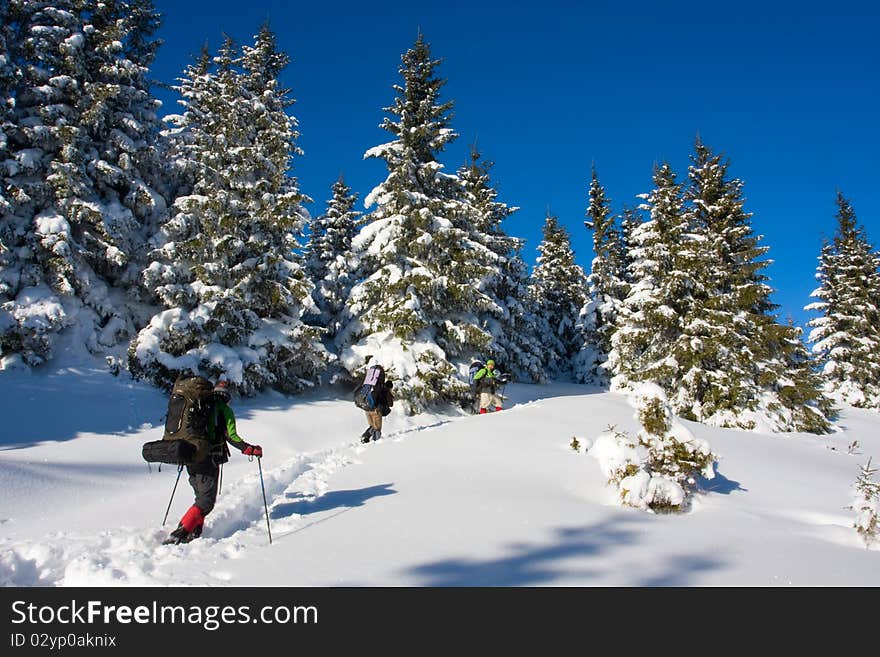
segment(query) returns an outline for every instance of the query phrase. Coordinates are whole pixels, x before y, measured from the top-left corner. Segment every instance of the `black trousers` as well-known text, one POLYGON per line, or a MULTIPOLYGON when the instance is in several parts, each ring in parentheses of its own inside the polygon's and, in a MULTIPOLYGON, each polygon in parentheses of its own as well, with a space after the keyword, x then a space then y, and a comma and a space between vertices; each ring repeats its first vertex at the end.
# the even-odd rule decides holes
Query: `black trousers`
POLYGON ((218 491, 219 466, 213 462, 212 457, 208 458, 196 464, 186 466, 189 477, 189 482, 195 494, 195 500, 194 504, 200 508, 204 515, 208 515, 214 507, 218 491))

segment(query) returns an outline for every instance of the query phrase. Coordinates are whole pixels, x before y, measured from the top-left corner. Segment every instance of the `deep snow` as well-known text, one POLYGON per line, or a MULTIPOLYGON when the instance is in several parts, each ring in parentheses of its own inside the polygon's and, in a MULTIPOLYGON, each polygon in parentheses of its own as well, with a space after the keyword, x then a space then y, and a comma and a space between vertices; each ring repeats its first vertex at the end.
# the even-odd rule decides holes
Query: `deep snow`
POLYGON ((167 396, 158 389, 81 363, 34 374, 0 372, 3 423, 0 430, 0 583, 9 586, 253 585, 258 586, 527 586, 880 585, 880 548, 867 550, 853 527, 852 486, 868 455, 880 462, 879 415, 870 411, 844 409, 834 435, 768 434, 683 424, 720 456, 715 479, 705 482, 689 514, 657 515, 619 506, 594 457, 570 449, 572 435, 588 444, 611 424, 635 434, 633 410, 622 395, 570 384, 508 386, 509 399, 503 412, 477 417, 454 411, 407 417, 397 410, 387 418, 382 441, 361 446, 357 438, 367 423, 346 389, 320 389, 292 399, 275 393, 232 401, 242 437, 265 448, 262 463, 274 542, 269 546, 257 465, 234 451, 224 471, 221 492, 202 539, 181 547, 159 545, 193 499, 184 472, 165 527, 160 527, 177 472, 172 465, 150 471, 139 455, 142 443, 160 438, 167 396))

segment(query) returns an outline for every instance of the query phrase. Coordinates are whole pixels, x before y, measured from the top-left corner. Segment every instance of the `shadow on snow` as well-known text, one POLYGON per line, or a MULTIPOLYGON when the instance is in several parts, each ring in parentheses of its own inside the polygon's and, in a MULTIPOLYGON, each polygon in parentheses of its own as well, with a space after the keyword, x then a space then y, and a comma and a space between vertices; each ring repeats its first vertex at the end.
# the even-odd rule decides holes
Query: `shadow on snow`
POLYGON ((362 506, 372 498, 391 495, 396 493, 391 484, 383 484, 360 489, 350 490, 330 491, 316 498, 298 493, 290 494, 286 496, 295 500, 275 505, 270 515, 272 519, 285 518, 294 515, 304 515, 335 510, 341 508, 353 508, 362 506))
MULTIPOLYGON (((592 567, 584 560, 599 557, 616 549, 633 545, 638 542, 641 531, 627 527, 635 521, 617 513, 613 518, 586 527, 562 528, 555 531, 556 540, 549 544, 513 544, 508 547, 510 554, 496 559, 474 560, 465 558, 447 559, 422 565, 409 570, 408 574, 423 578, 421 586, 448 586, 452 587, 493 586, 507 587, 524 586, 554 586, 575 577, 579 580, 598 579, 608 574, 600 570, 600 566, 592 567), (579 560, 577 565, 572 565, 572 560, 579 560)), ((687 586, 692 575, 697 572, 719 568, 724 564, 715 558, 692 555, 672 558, 667 571, 654 575, 639 582, 620 582, 619 585, 653 586, 687 586)))
POLYGON ((699 489, 706 493, 715 493, 727 495, 735 491, 740 491, 747 492, 748 490, 741 485, 738 481, 728 479, 723 475, 716 471, 714 478, 710 480, 700 477, 698 481, 699 489))
POLYGON ((5 429, 0 430, 0 450, 29 447, 41 442, 71 440, 84 433, 105 434, 120 436, 137 432, 162 423, 167 405, 167 395, 162 390, 140 382, 133 381, 126 376, 114 377, 105 371, 82 368, 68 368, 45 374, 23 375, 16 373, 0 376, 0 384, 3 390, 3 422, 5 429))

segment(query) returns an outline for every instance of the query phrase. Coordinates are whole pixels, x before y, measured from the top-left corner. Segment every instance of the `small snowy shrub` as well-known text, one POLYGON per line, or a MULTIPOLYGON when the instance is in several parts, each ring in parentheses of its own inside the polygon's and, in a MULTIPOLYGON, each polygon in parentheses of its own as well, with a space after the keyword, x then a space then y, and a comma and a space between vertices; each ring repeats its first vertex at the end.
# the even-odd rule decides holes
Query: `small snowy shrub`
POLYGON ((700 474, 709 480, 714 477, 714 462, 716 458, 707 442, 696 438, 682 425, 676 421, 663 391, 655 384, 645 384, 635 391, 632 402, 636 409, 636 416, 642 426, 638 434, 638 443, 647 450, 646 470, 651 478, 644 490, 645 495, 644 502, 654 511, 679 511, 684 509, 691 493, 695 488, 700 474))
POLYGON ((578 440, 576 436, 573 436, 571 441, 569 445, 575 452, 579 452, 580 450, 581 444, 578 440))
POLYGON ((678 512, 686 509, 699 475, 709 479, 714 478, 714 462, 716 458, 706 441, 697 439, 683 426, 675 420, 663 391, 655 384, 646 384, 635 390, 630 402, 636 408, 636 418, 642 427, 634 441, 625 433, 611 427, 598 437, 592 451, 596 457, 609 483, 618 489, 622 504, 656 512, 678 512))
POLYGON ((617 486, 623 479, 634 475, 639 472, 641 462, 644 458, 644 450, 632 442, 630 438, 626 432, 616 430, 615 426, 611 425, 601 434, 597 437, 591 450, 609 484, 617 486))
POLYGON ((873 476, 878 470, 871 467, 871 459, 869 458, 867 464, 863 465, 854 487, 854 496, 852 505, 848 507, 856 512, 854 526, 868 548, 880 537, 880 483, 873 481, 873 476))

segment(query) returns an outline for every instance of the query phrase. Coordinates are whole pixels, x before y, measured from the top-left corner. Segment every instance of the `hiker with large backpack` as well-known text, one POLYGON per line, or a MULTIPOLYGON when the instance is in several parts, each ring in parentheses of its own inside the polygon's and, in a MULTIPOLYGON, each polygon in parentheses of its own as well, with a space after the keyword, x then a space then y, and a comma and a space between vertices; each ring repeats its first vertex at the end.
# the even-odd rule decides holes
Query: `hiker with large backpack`
POLYGON ((144 445, 144 459, 185 465, 195 497, 194 503, 184 514, 175 530, 170 533, 164 544, 186 543, 201 536, 205 518, 214 507, 217 495, 220 466, 228 461, 229 451, 227 442, 247 456, 261 458, 263 454, 261 446, 248 444, 237 433, 234 414, 229 404, 231 398, 229 381, 221 380, 212 386, 204 376, 179 377, 172 388, 163 440, 144 445), (148 453, 148 447, 158 450, 178 450, 178 455, 148 453))
POLYGON ((471 410, 475 413, 477 413, 479 409, 479 398, 478 383, 475 375, 486 367, 484 362, 480 360, 475 360, 470 365, 468 371, 468 381, 470 394, 472 398, 472 406, 471 410))
POLYGON ((375 364, 367 369, 363 382, 355 391, 354 399, 356 406, 365 411, 369 427, 361 434, 361 443, 367 443, 371 440, 375 441, 381 438, 383 417, 388 415, 394 400, 392 392, 393 384, 391 380, 387 379, 385 371, 381 365, 375 364))
POLYGON ((494 360, 490 359, 486 361, 484 367, 476 371, 473 376, 473 380, 476 388, 479 393, 479 413, 484 414, 488 412, 489 406, 493 406, 496 412, 502 410, 502 397, 498 391, 498 389, 503 387, 509 380, 508 376, 498 371, 494 360))

